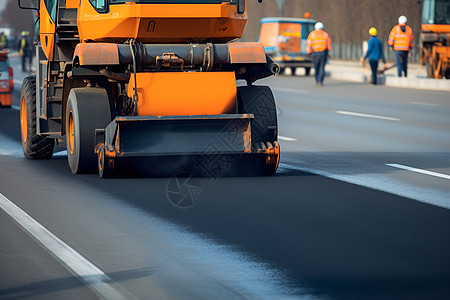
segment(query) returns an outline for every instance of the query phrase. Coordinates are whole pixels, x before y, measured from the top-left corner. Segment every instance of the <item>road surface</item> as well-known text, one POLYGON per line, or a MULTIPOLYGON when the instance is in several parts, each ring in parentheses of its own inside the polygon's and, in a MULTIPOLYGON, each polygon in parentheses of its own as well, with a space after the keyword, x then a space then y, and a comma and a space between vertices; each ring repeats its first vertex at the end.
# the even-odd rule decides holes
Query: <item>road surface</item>
MULTIPOLYGON (((279 131, 282 154, 279 170, 275 176, 232 178, 137 178, 101 179, 96 175, 72 175, 63 150, 47 161, 25 159, 21 153, 18 106, 20 93, 15 92, 13 109, 0 109, 0 299, 337 299, 448 299, 450 295, 450 100, 449 93, 391 88, 330 80, 325 80, 325 87, 316 87, 311 77, 278 76, 261 82, 271 86, 276 97, 279 115, 279 131)), ((12 59, 17 77, 22 77, 16 59, 12 59)))

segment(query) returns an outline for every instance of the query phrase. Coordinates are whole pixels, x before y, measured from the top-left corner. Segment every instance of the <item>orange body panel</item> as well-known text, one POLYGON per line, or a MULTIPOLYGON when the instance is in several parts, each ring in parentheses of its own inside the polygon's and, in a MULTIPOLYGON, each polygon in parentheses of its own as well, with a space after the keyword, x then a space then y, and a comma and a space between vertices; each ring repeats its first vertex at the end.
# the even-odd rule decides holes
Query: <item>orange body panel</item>
POLYGON ((273 47, 278 46, 279 38, 279 23, 263 23, 261 26, 260 39, 259 37, 260 42, 265 46, 263 47, 273 47))
POLYGON ((12 104, 12 92, 10 93, 4 93, 0 92, 0 104, 4 106, 11 106, 12 104))
POLYGON ((295 23, 280 23, 280 35, 287 38, 282 43, 281 41, 279 47, 281 52, 300 52, 301 34, 301 24, 295 23))
POLYGON ((422 24, 422 31, 428 31, 436 33, 450 33, 450 25, 446 25, 428 24, 422 24))
POLYGON ((53 57, 54 48, 55 26, 54 22, 51 18, 43 0, 41 0, 40 5, 41 8, 40 13, 40 37, 42 49, 48 60, 52 61, 53 57))
POLYGON ((237 43, 229 43, 230 59, 232 64, 241 63, 266 63, 266 59, 264 47, 261 43, 249 42, 241 42, 237 43))
MULTIPOLYGON (((185 115, 209 115, 216 114, 233 113, 235 108, 236 94, 236 81, 234 72, 161 72, 159 73, 137 73, 137 91, 139 99, 137 105, 137 112, 139 116, 185 115)), ((128 90, 128 95, 131 99, 134 93, 134 76, 132 74, 128 90)))
POLYGON ((247 20, 247 14, 237 14, 237 6, 229 3, 213 4, 137 4, 133 2, 117 5, 109 5, 109 13, 97 13, 88 0, 81 0, 78 12, 77 22, 81 41, 87 42, 91 41, 102 42, 122 42, 131 38, 144 43, 175 43, 198 42, 227 42, 242 37, 247 20))
POLYGON ((69 9, 74 9, 78 8, 78 4, 80 3, 80 0, 66 0, 66 8, 69 9))
POLYGON ((107 43, 79 43, 76 47, 74 53, 74 58, 78 58, 78 63, 81 65, 117 65, 120 63, 119 58, 119 53, 118 49, 117 44, 107 43))

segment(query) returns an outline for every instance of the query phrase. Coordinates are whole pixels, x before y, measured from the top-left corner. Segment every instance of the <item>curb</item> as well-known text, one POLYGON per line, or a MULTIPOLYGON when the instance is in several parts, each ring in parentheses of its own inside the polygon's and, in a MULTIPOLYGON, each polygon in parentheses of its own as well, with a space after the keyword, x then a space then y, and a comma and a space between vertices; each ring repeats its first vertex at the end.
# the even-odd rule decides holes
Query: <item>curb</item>
POLYGON ((441 79, 423 78, 418 78, 390 77, 386 77, 386 85, 396 87, 412 88, 417 89, 431 90, 450 91, 450 80, 441 79))
POLYGON ((365 74, 356 72, 340 71, 326 71, 326 76, 328 76, 333 79, 343 80, 348 81, 366 83, 370 82, 368 78, 365 74))
MULTIPOLYGON (((378 80, 379 84, 387 86, 405 88, 409 88, 427 90, 446 91, 450 91, 450 80, 443 79, 421 78, 412 78, 398 77, 390 75, 379 75, 378 80)), ((326 71, 326 75, 333 79, 348 81, 365 83, 369 83, 369 76, 361 72, 354 72, 335 70, 329 70, 331 71, 326 71)))

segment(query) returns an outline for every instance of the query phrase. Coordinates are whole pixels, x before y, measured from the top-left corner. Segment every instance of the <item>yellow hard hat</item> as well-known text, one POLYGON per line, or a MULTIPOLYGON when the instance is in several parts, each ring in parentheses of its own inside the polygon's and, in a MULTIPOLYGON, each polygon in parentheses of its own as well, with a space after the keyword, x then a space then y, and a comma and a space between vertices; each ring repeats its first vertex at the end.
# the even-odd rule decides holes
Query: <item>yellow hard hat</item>
POLYGON ((371 27, 369 30, 369 32, 372 36, 376 36, 377 34, 377 29, 375 27, 371 27))
POLYGON ((25 36, 26 35, 26 31, 22 31, 21 34, 21 36, 25 36))

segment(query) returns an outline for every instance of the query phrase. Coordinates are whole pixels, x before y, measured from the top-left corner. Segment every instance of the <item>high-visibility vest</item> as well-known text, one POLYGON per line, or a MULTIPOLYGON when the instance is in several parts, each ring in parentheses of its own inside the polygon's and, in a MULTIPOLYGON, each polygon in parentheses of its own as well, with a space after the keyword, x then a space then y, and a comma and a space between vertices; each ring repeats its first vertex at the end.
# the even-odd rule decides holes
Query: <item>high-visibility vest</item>
POLYGON ((0 46, 1 46, 5 47, 6 45, 6 41, 7 43, 6 38, 6 37, 3 33, 1 36, 0 34, 0 46))
POLYGON ((20 55, 23 55, 26 49, 26 46, 27 42, 25 38, 22 38, 20 41, 20 46, 19 51, 20 55))
POLYGON ((388 45, 393 46, 394 50, 407 51, 411 48, 413 47, 413 33, 411 27, 408 25, 404 25, 405 27, 405 31, 404 33, 401 29, 401 25, 396 25, 391 31, 389 35, 388 45))
POLYGON ((320 30, 315 30, 310 33, 307 39, 307 53, 317 52, 321 52, 327 50, 325 49, 331 50, 331 40, 329 37, 328 33, 324 31, 319 29, 320 30))

